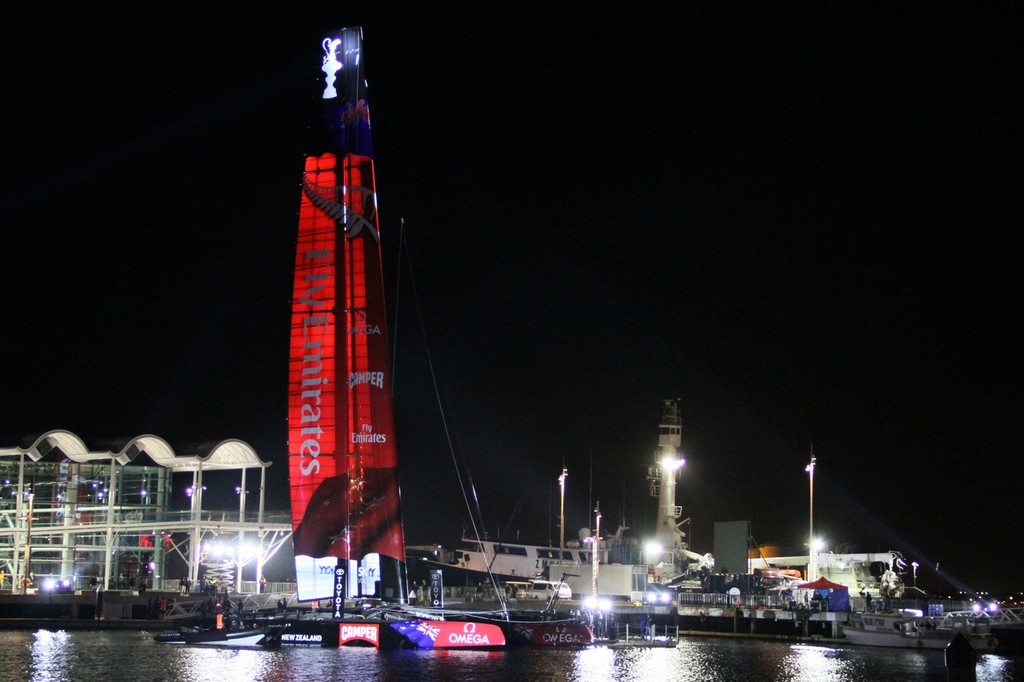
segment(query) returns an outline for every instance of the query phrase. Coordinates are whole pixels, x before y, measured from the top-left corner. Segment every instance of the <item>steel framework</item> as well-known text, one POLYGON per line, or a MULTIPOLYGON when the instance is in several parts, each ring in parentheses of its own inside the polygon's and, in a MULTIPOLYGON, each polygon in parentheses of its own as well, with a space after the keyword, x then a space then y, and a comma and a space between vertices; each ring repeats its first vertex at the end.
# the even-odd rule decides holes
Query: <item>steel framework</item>
POLYGON ((57 430, 24 439, 20 445, 0 449, 0 587, 28 593, 49 577, 69 590, 101 586, 105 589, 172 588, 166 569, 168 556, 179 555, 186 567, 184 578, 196 585, 203 566, 206 577, 218 577, 222 586, 241 591, 242 569, 255 562, 256 584, 262 580, 263 567, 292 536, 289 512, 265 512, 266 463, 243 441, 231 440, 197 448, 195 454, 179 455, 162 439, 151 434, 124 440, 107 449, 89 450, 79 437, 67 431, 57 430), (214 471, 238 471, 238 511, 204 509, 204 474, 214 471), (251 469, 259 470, 258 510, 247 511, 247 473, 251 469), (183 490, 188 497, 187 509, 174 509, 173 490, 183 490))

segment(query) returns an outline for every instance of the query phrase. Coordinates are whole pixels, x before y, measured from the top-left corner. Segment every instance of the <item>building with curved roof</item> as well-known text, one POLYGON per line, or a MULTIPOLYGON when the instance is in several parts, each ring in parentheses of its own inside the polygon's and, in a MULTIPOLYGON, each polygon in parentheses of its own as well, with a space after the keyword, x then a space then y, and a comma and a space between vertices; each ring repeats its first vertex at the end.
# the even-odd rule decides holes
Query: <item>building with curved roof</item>
POLYGON ((59 429, 24 437, 16 446, 0 447, 0 573, 8 576, 0 587, 28 591, 41 585, 44 576, 65 581, 68 590, 96 587, 107 589, 137 589, 141 587, 177 587, 182 578, 196 585, 207 579, 241 592, 243 568, 255 562, 255 584, 260 581, 263 566, 291 536, 288 514, 265 512, 266 473, 272 462, 262 460, 252 447, 238 438, 190 447, 180 454, 164 439, 151 433, 107 442, 91 448, 77 434, 59 429), (204 507, 204 474, 211 472, 237 472, 238 511, 210 511, 204 507), (167 576, 168 559, 177 556, 184 566, 183 575, 167 576), (259 490, 255 505, 248 498, 252 474, 258 474, 259 490), (174 490, 183 491, 187 499, 174 499, 174 490))

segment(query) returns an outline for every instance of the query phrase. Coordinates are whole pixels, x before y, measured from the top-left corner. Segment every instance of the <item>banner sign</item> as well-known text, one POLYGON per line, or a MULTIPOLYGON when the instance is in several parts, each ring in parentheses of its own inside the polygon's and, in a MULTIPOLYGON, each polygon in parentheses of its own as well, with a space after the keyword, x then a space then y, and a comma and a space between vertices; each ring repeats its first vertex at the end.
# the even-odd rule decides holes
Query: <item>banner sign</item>
POLYGON ((443 608, 444 604, 443 591, 443 575, 441 570, 437 569, 431 569, 429 577, 429 603, 432 608, 443 608))

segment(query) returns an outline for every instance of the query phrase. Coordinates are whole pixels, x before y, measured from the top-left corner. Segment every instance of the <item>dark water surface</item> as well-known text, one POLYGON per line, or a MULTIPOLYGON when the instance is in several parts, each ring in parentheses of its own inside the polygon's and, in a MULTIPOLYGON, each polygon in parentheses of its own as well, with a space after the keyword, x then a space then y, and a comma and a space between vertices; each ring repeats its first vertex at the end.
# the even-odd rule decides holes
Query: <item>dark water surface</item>
MULTIPOLYGON (((189 648, 154 643, 150 632, 50 632, 2 631, 0 635, 0 680, 94 682, 179 680, 220 682, 318 680, 385 680, 426 682, 436 680, 475 682, 506 680, 576 680, 584 682, 619 680, 683 681, 780 680, 832 681, 855 680, 948 680, 942 652, 929 652, 802 645, 779 642, 701 638, 684 639, 675 649, 617 649, 556 650, 521 648, 498 652, 446 651, 383 651, 355 648, 331 649, 286 647, 277 651, 189 648)), ((986 655, 979 657, 975 679, 980 682, 1024 680, 1024 658, 986 655)))

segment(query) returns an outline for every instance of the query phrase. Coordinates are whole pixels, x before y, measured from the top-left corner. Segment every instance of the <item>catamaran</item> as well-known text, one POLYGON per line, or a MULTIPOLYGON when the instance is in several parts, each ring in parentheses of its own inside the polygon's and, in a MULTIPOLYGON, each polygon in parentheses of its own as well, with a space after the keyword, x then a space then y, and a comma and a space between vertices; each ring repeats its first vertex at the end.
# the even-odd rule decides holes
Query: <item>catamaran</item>
POLYGON ((353 26, 328 33, 321 41, 318 90, 322 106, 322 123, 314 128, 302 178, 292 302, 289 372, 288 433, 290 490, 298 601, 330 603, 331 619, 318 624, 292 623, 281 641, 356 642, 380 647, 399 635, 399 647, 495 648, 505 645, 503 630, 487 623, 451 623, 420 617, 406 610, 408 591, 405 568, 405 547, 399 494, 398 463, 391 385, 379 221, 361 28, 353 26), (344 609, 347 597, 379 599, 373 613, 354 615, 344 609))

